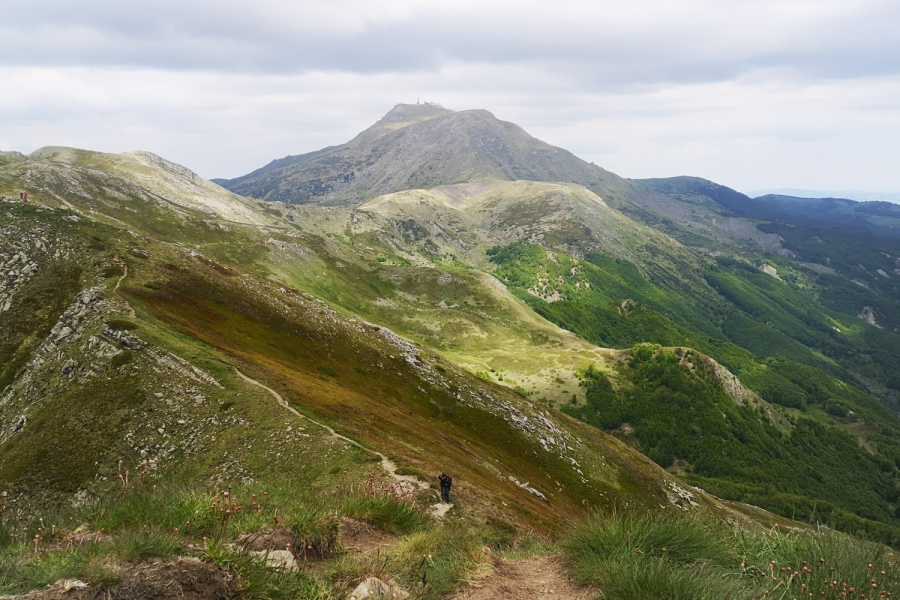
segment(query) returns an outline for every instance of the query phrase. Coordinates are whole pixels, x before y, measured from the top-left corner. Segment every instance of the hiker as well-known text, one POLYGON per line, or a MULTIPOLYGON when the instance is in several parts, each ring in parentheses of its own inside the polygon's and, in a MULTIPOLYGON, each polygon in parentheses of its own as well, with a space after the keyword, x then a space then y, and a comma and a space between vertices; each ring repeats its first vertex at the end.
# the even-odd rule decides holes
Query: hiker
POLYGON ((445 473, 441 473, 438 478, 440 483, 441 491, 441 496, 442 502, 447 503, 451 503, 450 494, 452 486, 452 478, 445 473))

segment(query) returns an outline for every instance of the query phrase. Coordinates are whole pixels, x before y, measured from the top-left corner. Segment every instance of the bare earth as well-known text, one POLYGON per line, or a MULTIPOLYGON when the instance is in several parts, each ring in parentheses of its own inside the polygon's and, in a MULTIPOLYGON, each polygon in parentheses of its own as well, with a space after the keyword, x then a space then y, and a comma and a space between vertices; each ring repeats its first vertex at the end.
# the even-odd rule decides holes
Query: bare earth
POLYGON ((593 600, 597 595, 595 591, 578 587, 567 578, 557 557, 537 557, 528 559, 513 561, 496 560, 493 573, 471 583, 469 587, 456 595, 453 600, 527 600, 531 599, 564 600, 593 600))

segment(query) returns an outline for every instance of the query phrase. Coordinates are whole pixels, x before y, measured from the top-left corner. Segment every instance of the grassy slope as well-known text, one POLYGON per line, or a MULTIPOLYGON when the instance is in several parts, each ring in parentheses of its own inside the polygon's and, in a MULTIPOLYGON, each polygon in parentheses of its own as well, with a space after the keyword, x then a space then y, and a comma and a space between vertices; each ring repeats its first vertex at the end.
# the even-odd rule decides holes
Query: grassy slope
MULTIPOLYGON (((616 454, 623 450, 613 445, 602 462, 609 460, 621 467, 593 473, 593 481, 582 484, 568 465, 540 450, 538 445, 498 417, 456 401, 456 388, 480 387, 485 385, 442 367, 452 383, 449 389, 424 382, 409 363, 368 327, 349 328, 325 310, 312 308, 299 298, 286 315, 242 288, 241 282, 178 273, 163 282, 151 282, 151 289, 130 284, 125 293, 157 318, 222 351, 244 366, 249 373, 260 376, 296 405, 326 419, 341 430, 392 455, 405 458, 409 466, 420 472, 430 473, 449 468, 456 472, 463 488, 485 496, 485 505, 509 505, 522 514, 505 517, 550 525, 582 509, 582 503, 602 502, 601 492, 640 486, 616 454), (509 473, 548 493, 553 501, 548 505, 523 492, 504 478, 509 473)), ((486 388, 514 403, 516 398, 501 388, 486 388)))
MULTIPOLYGON (((484 377, 557 405, 584 401, 584 390, 574 375, 590 366, 614 375, 617 354, 581 352, 577 340, 523 318, 522 302, 544 317, 599 345, 625 348, 642 341, 699 348, 720 360, 766 399, 783 407, 783 413, 802 420, 787 440, 776 430, 768 431, 769 443, 786 451, 802 478, 782 468, 763 481, 750 476, 750 470, 736 469, 728 482, 701 469, 695 479, 728 497, 762 503, 790 516, 824 520, 854 530, 871 530, 883 540, 896 535, 858 517, 894 523, 897 420, 877 401, 854 385, 857 375, 846 367, 854 355, 874 350, 859 344, 850 320, 819 305, 809 281, 779 263, 784 283, 741 262, 724 260, 708 264, 704 283, 688 292, 657 277, 649 276, 633 264, 598 252, 580 259, 527 244, 504 245, 488 252, 502 281, 518 296, 518 301, 489 292, 488 280, 469 267, 453 262, 400 256, 377 236, 369 234, 326 239, 304 238, 304 256, 271 254, 272 268, 283 281, 308 289, 351 312, 392 327, 484 377), (873 502, 860 503, 845 497, 833 505, 833 494, 816 480, 820 476, 833 483, 861 479, 861 486, 875 491, 873 502), (850 431, 867 450, 877 449, 880 455, 872 458, 838 430, 850 431), (812 460, 804 445, 811 441, 817 449, 812 460), (828 445, 844 449, 835 454, 828 445), (813 478, 812 469, 824 470, 813 478)), ((677 446, 675 436, 658 448, 641 443, 641 448, 670 466, 677 446)), ((727 452, 749 466, 757 460, 739 449, 755 434, 747 433, 744 440, 734 438, 727 452)), ((645 413, 645 422, 630 423, 642 434, 643 424, 652 429, 669 411, 645 413)), ((758 416, 749 416, 741 424, 752 430, 768 427, 758 416)), ((401 201, 402 215, 424 217, 407 209, 419 199, 401 201)), ((430 233, 418 245, 426 252, 430 233)), ((619 373, 624 381, 635 374, 619 373)))
POLYGON ((387 326, 408 338, 434 350, 472 372, 527 393, 534 399, 544 399, 553 404, 574 394, 582 395, 575 371, 608 361, 611 353, 585 342, 538 317, 499 282, 486 274, 456 262, 412 263, 375 240, 355 238, 343 242, 304 235, 300 238, 285 238, 304 252, 274 251, 268 257, 268 267, 281 281, 324 298, 341 310, 387 326))

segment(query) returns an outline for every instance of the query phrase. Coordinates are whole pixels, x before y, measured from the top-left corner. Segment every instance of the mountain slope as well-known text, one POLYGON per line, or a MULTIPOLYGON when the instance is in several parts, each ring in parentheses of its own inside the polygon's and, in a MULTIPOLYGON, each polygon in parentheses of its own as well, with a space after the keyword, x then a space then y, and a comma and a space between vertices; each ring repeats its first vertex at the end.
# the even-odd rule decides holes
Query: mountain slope
MULTIPOLYGON (((383 249, 382 260, 396 262, 394 278, 366 285, 372 274, 387 271, 365 262, 350 283, 335 269, 313 277, 286 266, 278 270, 290 281, 302 282, 349 310, 394 319, 395 327, 443 349, 472 367, 488 366, 483 375, 503 364, 502 379, 547 394, 556 402, 563 394, 547 383, 552 371, 535 368, 533 359, 514 362, 487 344, 464 341, 462 331, 485 332, 484 318, 460 313, 449 300, 422 317, 423 297, 438 303, 437 290, 412 297, 390 292, 396 281, 408 289, 413 284, 402 261, 411 261, 420 277, 427 267, 455 260, 498 277, 515 297, 545 318, 596 345, 624 349, 641 342, 692 347, 715 357, 767 401, 781 405, 793 418, 812 419, 851 435, 868 448, 877 448, 896 482, 900 446, 896 445, 898 384, 891 365, 900 355, 894 319, 900 310, 893 272, 897 252, 886 238, 851 247, 853 238, 866 230, 847 226, 822 230, 822 223, 803 222, 788 203, 753 199, 710 181, 689 177, 627 181, 546 145, 481 111, 452 112, 430 106, 399 109, 348 144, 284 160, 281 173, 265 168, 257 173, 286 193, 297 190, 291 176, 312 177, 323 164, 305 162, 344 157, 328 165, 330 175, 344 182, 320 196, 356 208, 323 216, 316 209, 284 209, 308 235, 329 231, 322 254, 354 265, 361 244, 383 249), (373 159, 371 171, 344 160, 355 148, 373 159), (427 177, 412 178, 403 170, 428 164, 427 177), (361 174, 359 195, 341 196, 361 174), (340 235, 350 248, 334 242, 340 235), (384 125, 397 120, 395 130, 384 125)), ((875 470, 869 470, 871 483, 879 488, 882 519, 894 513, 896 500, 875 470)), ((676 440, 667 440, 656 456, 674 470, 685 457, 671 455, 676 440)), ((540 344, 528 343, 527 357, 545 356, 540 344)), ((652 425, 652 414, 644 414, 636 430, 652 425)), ((891 227, 889 216, 878 214, 883 230, 891 227)), ((731 488, 731 497, 748 498, 750 493, 731 488)), ((573 396, 582 400, 586 395, 582 384, 573 396)), ((842 507, 853 511, 853 503, 845 499, 842 507)))
MULTIPOLYGON (((425 446, 427 438, 414 441, 440 423, 448 439, 489 445, 489 436, 465 428, 488 423, 496 439, 527 445, 541 440, 548 450, 558 444, 563 459, 577 461, 563 430, 545 418, 531 417, 530 434, 512 431, 527 405, 503 388, 492 388, 474 377, 452 371, 448 364, 436 369, 412 346, 387 331, 334 314, 300 293, 274 290, 264 279, 253 276, 255 258, 265 247, 256 227, 218 230, 228 244, 211 241, 201 248, 184 243, 193 234, 173 226, 161 237, 159 223, 132 217, 126 230, 117 215, 137 200, 119 192, 114 196, 69 191, 68 183, 58 190, 59 159, 49 169, 45 152, 30 160, 39 163, 28 171, 32 201, 66 202, 80 211, 43 210, 16 203, 3 205, 8 226, 3 262, 15 270, 11 288, 3 290, 5 322, 29 329, 2 328, 7 335, 4 369, 6 389, 2 400, 4 448, 13 448, 30 435, 29 415, 38 410, 48 385, 62 391, 79 387, 81 372, 89 382, 96 377, 96 367, 83 365, 98 351, 102 360, 129 359, 122 366, 128 373, 136 370, 132 362, 157 354, 131 329, 152 331, 161 340, 181 332, 194 342, 224 353, 248 372, 268 374, 269 383, 282 382, 288 397, 370 443, 406 456, 412 448, 425 446), (105 218, 100 211, 111 204, 120 205, 105 218), (375 419, 382 423, 378 432, 367 426, 375 419), (93 223, 89 213, 110 224, 93 223), (122 307, 122 296, 130 300, 131 308, 122 307), (41 370, 49 368, 63 374, 49 375, 41 370), (47 289, 47 282, 55 278, 57 286, 47 289)), ((544 487, 533 473, 503 471, 501 478, 519 497, 516 507, 532 504, 531 496, 510 483, 506 475, 544 487)), ((95 177, 111 186, 109 175, 79 169, 107 158, 83 153, 70 178, 95 177)), ((554 466, 553 480, 562 481, 568 469, 576 487, 586 484, 566 463, 554 466)), ((183 218, 185 208, 169 206, 164 213, 174 223, 183 218)), ((494 453, 485 446, 468 450, 453 462, 471 454, 488 457, 494 453)), ((414 452, 421 469, 440 468, 420 452, 414 452)), ((556 519, 576 508, 562 503, 556 519)), ((449 447, 439 454, 448 460, 455 452, 449 447)), ((543 494, 549 498, 556 493, 549 483, 543 494)), ((140 176, 131 178, 131 187, 139 187, 140 176)), ((454 467, 460 474, 467 471, 460 461, 454 467)), ((492 487, 485 482, 476 487, 486 490, 492 487)), ((547 509, 537 502, 538 513, 547 509)))
POLYGON ((423 231, 410 231, 406 239, 413 243, 417 235, 435 246, 432 251, 436 253, 460 254, 471 260, 482 259, 487 248, 519 241, 528 241, 561 248, 572 254, 583 255, 600 250, 645 265, 652 264, 647 258, 650 247, 656 256, 666 255, 684 272, 692 258, 673 240, 633 221, 611 207, 600 197, 582 186, 517 180, 513 181, 486 181, 433 188, 429 190, 408 190, 374 198, 358 207, 358 211, 386 219, 402 227, 402 223, 415 224, 423 231), (476 238, 466 239, 474 233, 476 238))
POLYGON ((624 180, 561 149, 535 139, 515 124, 499 120, 486 110, 451 111, 432 105, 401 105, 394 108, 377 123, 347 143, 306 154, 279 159, 245 176, 217 182, 236 193, 246 196, 287 202, 356 205, 376 196, 397 191, 466 182, 482 178, 512 180, 562 181, 579 183, 593 190, 609 202, 618 202, 627 195, 630 185, 624 180))
MULTIPOLYGON (((56 150, 0 167, 4 196, 28 190, 30 202, 0 201, 0 300, 0 533, 0 589, 14 591, 53 582, 52 572, 87 578, 91 585, 110 585, 109 565, 127 574, 151 557, 197 554, 255 586, 304 585, 344 593, 361 575, 263 575, 233 544, 242 534, 267 535, 265 528, 285 523, 304 547, 318 547, 336 520, 353 518, 402 538, 396 543, 417 547, 414 560, 399 553, 389 567, 410 586, 420 579, 421 551, 458 565, 445 582, 430 583, 424 597, 438 598, 473 568, 479 547, 522 527, 553 536, 570 521, 595 509, 698 511, 755 521, 701 491, 689 488, 626 443, 563 414, 553 406, 473 375, 442 356, 295 288, 273 269, 287 254, 280 238, 292 239, 298 257, 338 241, 307 237, 281 212, 242 200, 242 208, 268 225, 241 224, 208 211, 219 192, 214 189, 194 207, 172 201, 208 187, 189 179, 146 181, 146 173, 127 174, 133 160, 67 150, 63 159, 56 150), (430 516, 435 497, 429 483, 441 469, 455 474, 457 503, 447 522, 430 516), (375 454, 332 435, 319 422, 398 463, 401 475, 423 484, 400 488, 375 454), (314 422, 296 418, 245 377, 261 382, 314 422), (83 535, 87 527, 93 540, 73 549, 61 536, 83 535), (60 560, 61 551, 74 558, 60 571, 41 561, 60 560), (164 185, 184 186, 159 194, 164 185)), ((545 331, 546 351, 561 364, 553 339, 571 338, 514 303, 501 330, 545 331)), ((604 362, 604 351, 573 339, 585 365, 604 362)), ((465 272, 462 293, 484 293, 482 279, 465 272)))

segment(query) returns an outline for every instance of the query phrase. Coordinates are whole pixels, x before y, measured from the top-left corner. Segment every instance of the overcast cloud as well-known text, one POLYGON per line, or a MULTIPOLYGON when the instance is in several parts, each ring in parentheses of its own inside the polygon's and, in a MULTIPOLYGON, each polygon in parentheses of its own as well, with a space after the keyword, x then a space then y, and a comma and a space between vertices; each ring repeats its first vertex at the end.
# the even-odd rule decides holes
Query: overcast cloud
POLYGON ((139 3, 105 0, 3 0, 0 18, 0 149, 31 151, 43 145, 71 145, 109 151, 149 149, 209 176, 238 176, 275 158, 346 141, 398 102, 435 101, 453 109, 482 108, 626 177, 695 174, 746 190, 785 187, 889 192, 900 190, 896 142, 900 135, 900 4, 894 0, 704 0, 607 2, 603 1, 446 1, 266 0, 244 3, 208 0, 161 0, 139 3))

